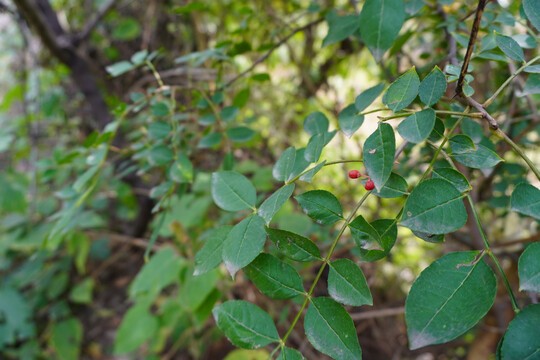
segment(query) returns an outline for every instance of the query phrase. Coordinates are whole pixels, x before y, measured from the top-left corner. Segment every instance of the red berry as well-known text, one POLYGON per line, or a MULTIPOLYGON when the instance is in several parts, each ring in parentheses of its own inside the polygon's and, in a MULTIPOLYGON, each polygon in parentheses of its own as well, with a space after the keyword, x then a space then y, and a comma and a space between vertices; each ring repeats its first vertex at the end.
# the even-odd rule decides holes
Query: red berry
POLYGON ((365 189, 369 191, 374 189, 375 187, 374 183, 372 182, 374 181, 368 180, 365 185, 365 189))
POLYGON ((361 175, 359 171, 357 170, 351 170, 348 175, 349 175, 349 178, 354 179, 359 178, 361 175))

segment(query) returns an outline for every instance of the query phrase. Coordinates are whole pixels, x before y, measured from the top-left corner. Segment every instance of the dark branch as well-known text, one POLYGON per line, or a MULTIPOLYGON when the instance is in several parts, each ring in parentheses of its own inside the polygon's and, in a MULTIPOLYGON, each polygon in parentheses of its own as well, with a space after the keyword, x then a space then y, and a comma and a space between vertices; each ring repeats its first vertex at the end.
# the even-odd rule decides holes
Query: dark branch
POLYGON ((480 0, 477 8, 475 17, 472 28, 466 53, 462 67, 460 73, 456 88, 456 94, 459 96, 463 94, 463 89, 462 89, 465 77, 467 73, 468 65, 469 65, 477 35, 479 30, 482 14, 486 4, 488 0, 480 0))
POLYGON ((24 19, 40 38, 45 46, 53 55, 70 69, 72 78, 76 85, 85 97, 94 123, 94 128, 103 129, 108 122, 112 121, 112 117, 99 87, 95 75, 91 72, 91 68, 85 58, 78 53, 69 36, 61 26, 55 12, 52 8, 48 0, 14 0, 15 5, 24 19))
POLYGON ((73 41, 74 44, 77 45, 86 40, 91 33, 99 23, 109 10, 111 10, 116 4, 118 0, 108 0, 98 11, 91 20, 89 20, 87 24, 83 27, 82 31, 74 36, 73 41))

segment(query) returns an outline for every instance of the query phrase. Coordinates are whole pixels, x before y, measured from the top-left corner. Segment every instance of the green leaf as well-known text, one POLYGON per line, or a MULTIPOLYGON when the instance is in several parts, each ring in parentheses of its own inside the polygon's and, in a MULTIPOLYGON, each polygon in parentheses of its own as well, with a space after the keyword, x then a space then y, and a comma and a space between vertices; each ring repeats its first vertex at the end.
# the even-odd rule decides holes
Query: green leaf
POLYGON ((525 61, 523 49, 519 45, 515 40, 510 37, 502 35, 497 33, 496 36, 496 41, 497 45, 504 53, 508 57, 513 60, 521 62, 525 61))
POLYGON ((466 223, 467 215, 462 199, 462 195, 453 185, 446 181, 441 179, 429 179, 421 182, 413 189, 406 202, 403 213, 401 224, 413 230, 433 234, 445 234, 456 230, 460 228, 466 223))
POLYGON ((311 137, 307 146, 305 150, 304 155, 305 160, 311 163, 317 162, 321 155, 323 149, 325 145, 325 133, 320 133, 311 137))
POLYGON ((434 178, 440 178, 447 181, 453 185, 460 193, 463 193, 471 190, 472 189, 468 181, 464 175, 458 171, 452 168, 437 168, 433 169, 432 176, 434 178))
POLYGON ((125 315, 117 331, 114 347, 114 354, 117 355, 131 353, 138 349, 141 345, 155 336, 159 328, 159 324, 158 320, 154 315, 150 314, 146 306, 142 304, 130 308, 125 315))
POLYGON ((239 108, 242 108, 248 103, 250 95, 250 88, 245 88, 241 90, 235 95, 235 96, 233 100, 233 105, 239 108))
POLYGON ((529 184, 525 183, 519 183, 515 188, 512 194, 510 203, 512 211, 516 211, 525 215, 530 216, 537 219, 540 219, 540 190, 533 186, 529 184))
POLYGON ((139 23, 136 19, 132 18, 124 18, 119 21, 113 28, 111 35, 112 38, 116 40, 122 40, 126 41, 128 40, 132 40, 138 37, 141 32, 141 27, 139 23))
POLYGON ((171 133, 172 129, 171 125, 169 123, 161 121, 154 121, 156 122, 151 123, 148 128, 148 133, 151 138, 156 139, 162 139, 166 137, 171 133))
POLYGON ((135 65, 128 61, 121 61, 106 67, 106 71, 113 77, 116 77, 123 74, 128 72, 135 68, 135 65))
POLYGON ((533 73, 540 73, 540 65, 530 65, 526 67, 525 66, 524 72, 533 73))
POLYGON ((438 66, 435 66, 428 76, 422 81, 419 87, 419 94, 420 98, 425 105, 431 106, 439 101, 446 91, 447 87, 446 77, 445 76, 438 66))
POLYGON ((272 173, 274 178, 279 181, 287 181, 290 177, 292 173, 294 168, 296 155, 296 151, 295 147, 288 147, 282 154, 274 166, 272 173))
POLYGON ((211 190, 213 199, 217 206, 228 211, 237 211, 255 207, 256 197, 256 193, 255 189, 249 180, 244 176, 238 173, 231 171, 221 171, 212 174, 212 183, 211 190))
POLYGON ((284 186, 278 190, 264 201, 261 205, 258 210, 258 214, 265 220, 266 224, 269 224, 275 214, 291 196, 294 190, 295 186, 293 183, 288 185, 284 186))
POLYGON ((486 314, 493 304, 497 289, 497 282, 493 272, 483 259, 475 259, 481 252, 475 251, 450 253, 437 260, 424 270, 413 284, 406 301, 405 308, 405 315, 410 346, 412 350, 434 344, 444 343, 456 338, 464 333, 472 327, 486 314))
POLYGON ((359 28, 360 24, 360 18, 356 15, 349 15, 341 17, 337 15, 334 11, 330 11, 327 15, 326 18, 329 28, 328 34, 323 41, 322 47, 324 47, 334 43, 339 42, 345 39, 351 35, 359 28))
POLYGON ((181 288, 179 290, 179 295, 178 299, 184 309, 192 312, 198 309, 209 295, 216 289, 216 283, 221 279, 219 270, 215 269, 204 274, 197 276, 193 276, 188 273, 183 280, 181 288))
POLYGON ((371 105, 380 94, 384 88, 384 84, 381 83, 364 91, 356 97, 355 102, 356 111, 360 112, 364 111, 367 107, 371 105))
POLYGON ((406 181, 403 177, 396 173, 392 172, 389 178, 384 185, 380 192, 374 190, 372 194, 382 198, 395 198, 400 197, 404 195, 408 195, 408 185, 406 181))
POLYGON ((135 279, 131 284, 128 293, 130 299, 134 300, 138 297, 149 294, 156 295, 164 288, 169 285, 178 280, 178 274, 182 266, 182 260, 175 255, 173 250, 169 248, 166 248, 153 255, 150 259, 142 268, 137 275, 135 279))
POLYGON ((362 354, 355 328, 352 320, 344 307, 330 298, 324 297, 320 297, 311 299, 311 303, 305 315, 304 324, 305 332, 310 343, 319 351, 337 360, 356 360, 361 359, 362 354))
POLYGON ((333 299, 343 304, 352 306, 373 305, 373 300, 370 291, 363 273, 359 266, 350 260, 348 259, 339 259, 329 264, 330 268, 328 278, 328 292, 333 299))
POLYGON ((380 122, 378 127, 367 139, 364 144, 363 155, 364 165, 368 174, 374 183, 377 190, 380 191, 390 176, 394 162, 395 148, 395 138, 393 128, 388 124, 380 122))
POLYGON ((428 107, 427 109, 414 113, 401 122, 397 128, 400 135, 406 140, 412 143, 419 143, 424 141, 431 133, 434 127, 436 118, 435 111, 428 107))
POLYGON ((450 140, 450 146, 452 150, 452 157, 457 161, 469 167, 482 169, 491 168, 503 160, 498 155, 488 148, 480 143, 475 145, 469 137, 465 135, 455 135, 450 140))
POLYGON ((478 143, 484 138, 482 126, 468 117, 464 117, 461 123, 461 127, 463 134, 464 134, 470 137, 474 144, 478 143))
POLYGON ((528 290, 540 293, 540 241, 529 245, 522 254, 519 259, 518 267, 518 271, 520 282, 520 291, 528 290))
POLYGON ((382 250, 367 250, 359 248, 354 249, 359 253, 359 260, 366 262, 371 262, 379 260, 385 257, 390 251, 394 245, 397 238, 397 221, 393 219, 377 219, 369 224, 378 232, 381 244, 382 244, 382 250))
POLYGON ((428 140, 433 141, 431 142, 436 142, 442 138, 443 138, 445 131, 445 127, 443 121, 438 118, 436 118, 434 128, 430 135, 429 134, 428 140))
POLYGON ((281 252, 290 259, 303 262, 309 262, 321 259, 320 251, 316 245, 309 239, 297 234, 283 230, 270 228, 266 228, 266 232, 272 242, 273 241, 281 252))
POLYGON ((262 253, 249 265, 244 270, 246 274, 262 293, 270 298, 279 299, 288 299, 305 293, 301 278, 293 267, 279 260, 275 257, 271 255, 262 253))
POLYGON ((350 138, 360 127, 363 123, 364 119, 364 115, 357 114, 358 111, 353 103, 342 110, 338 116, 338 120, 340 128, 346 136, 350 138))
POLYGON ((229 233, 223 245, 223 260, 229 272, 233 278, 237 271, 241 269, 253 261, 263 249, 266 238, 266 234, 264 226, 264 220, 256 214, 252 214, 236 225, 229 233))
POLYGON ((427 242, 434 243, 440 243, 444 242, 445 239, 444 234, 431 234, 423 232, 415 231, 413 231, 413 234, 423 240, 427 242))
MULTIPOLYGON (((265 350, 251 350, 237 349, 228 353, 224 360, 268 360, 269 353, 265 350)), ((152 359, 145 359, 148 360, 154 360, 152 359)))
POLYGON ((523 5, 523 9, 527 17, 533 26, 539 31, 540 31, 540 0, 523 0, 522 5, 523 5))
POLYGON ((194 11, 201 10, 205 10, 208 6, 201 1, 195 1, 183 6, 175 7, 173 11, 176 13, 188 13, 194 11))
POLYGON ((527 79, 524 87, 522 92, 518 95, 521 96, 539 94, 540 94, 540 74, 536 73, 534 73, 529 75, 527 79))
POLYGON ((73 184, 73 189, 78 193, 80 193, 83 188, 96 174, 101 168, 102 167, 98 164, 95 165, 89 168, 80 176, 77 179, 73 184))
POLYGON ((299 195, 295 197, 304 212, 310 217, 319 223, 325 225, 332 224, 343 219, 341 206, 338 199, 330 192, 323 190, 312 190, 299 195))
POLYGON ((173 181, 179 183, 192 183, 194 176, 194 171, 192 163, 186 155, 182 153, 179 153, 175 162, 171 166, 169 170, 169 178, 173 181))
POLYGON ((225 121, 229 121, 233 119, 237 116, 239 112, 239 108, 238 108, 235 106, 228 106, 224 108, 223 108, 221 112, 220 113, 221 118, 225 121))
POLYGON ((498 155, 488 148, 481 144, 477 144, 477 151, 460 154, 458 153, 453 153, 452 157, 462 164, 472 168, 484 169, 491 168, 503 160, 498 155))
POLYGON ((308 182, 312 182, 311 181, 314 175, 320 171, 324 166, 326 162, 326 160, 324 160, 324 161, 318 164, 314 167, 312 168, 301 176, 300 176, 299 180, 308 182))
POLYGON ((228 301, 215 307, 212 312, 215 320, 218 326, 235 346, 246 349, 255 349, 279 341, 279 336, 272 320, 269 315, 257 306, 242 300, 228 301))
POLYGON ((394 112, 400 111, 408 106, 415 99, 418 94, 420 82, 414 66, 409 71, 403 74, 391 84, 383 97, 383 103, 389 107, 394 112))
POLYGON ((94 286, 94 282, 92 278, 86 278, 80 283, 76 285, 71 289, 69 297, 71 302, 82 304, 89 304, 92 300, 92 294, 94 286))
POLYGON ((305 360, 305 359, 302 354, 298 351, 294 349, 283 347, 282 350, 276 360, 305 360))
POLYGON ((390 48, 397 37, 405 19, 405 10, 402 0, 370 0, 365 2, 360 15, 360 30, 362 39, 369 49, 376 61, 380 61, 386 51, 390 48))
POLYGON ((215 123, 216 119, 216 118, 215 114, 211 113, 203 115, 200 119, 199 117, 198 123, 204 126, 207 126, 215 123))
POLYGON ((168 105, 162 102, 158 102, 158 103, 151 105, 150 108, 153 115, 157 117, 163 117, 167 116, 170 112, 168 105))
POLYGON ((222 251, 224 242, 233 227, 232 225, 224 225, 213 230, 208 236, 204 245, 197 253, 194 260, 195 263, 193 275, 195 276, 204 274, 217 267, 222 261, 222 251))
POLYGON ((223 136, 221 133, 216 132, 212 132, 202 138, 201 139, 197 145, 197 147, 201 149, 214 147, 215 146, 221 143, 223 136))
POLYGON ((475 144, 469 136, 460 134, 454 136, 449 140, 451 148, 453 153, 457 153, 460 154, 473 152, 477 149, 475 144))
POLYGON ((51 346, 54 350, 59 360, 75 360, 79 359, 83 334, 83 327, 79 320, 75 318, 70 318, 59 322, 53 322, 51 333, 51 346))
POLYGON ((305 148, 301 148, 301 149, 296 150, 293 169, 287 180, 289 181, 290 180, 302 173, 310 164, 310 162, 305 159, 305 153, 306 149, 305 148))
POLYGON ((365 220, 363 216, 359 215, 353 221, 348 224, 352 237, 355 242, 360 248, 368 250, 373 249, 381 249, 381 240, 377 231, 365 220))
POLYGON ((237 143, 241 143, 246 142, 250 140, 254 137, 256 133, 251 129, 247 127, 243 126, 239 126, 241 127, 230 128, 232 129, 227 130, 227 134, 230 139, 234 142, 237 143))
POLYGON ((148 50, 140 50, 131 56, 131 62, 135 64, 136 65, 141 65, 148 57, 148 50))
POLYGON ((538 335, 538 325, 540 322, 540 304, 532 304, 522 309, 510 323, 503 338, 500 350, 501 360, 521 360, 525 359, 532 360, 539 358, 540 350, 540 338, 538 335))
POLYGON ((319 112, 313 112, 305 118, 303 125, 304 130, 311 136, 321 133, 328 133, 329 122, 327 118, 323 113, 319 112))
POLYGON ((150 149, 148 156, 148 160, 151 165, 156 166, 160 166, 165 165, 172 161, 174 157, 172 150, 168 146, 162 145, 157 145, 150 149))

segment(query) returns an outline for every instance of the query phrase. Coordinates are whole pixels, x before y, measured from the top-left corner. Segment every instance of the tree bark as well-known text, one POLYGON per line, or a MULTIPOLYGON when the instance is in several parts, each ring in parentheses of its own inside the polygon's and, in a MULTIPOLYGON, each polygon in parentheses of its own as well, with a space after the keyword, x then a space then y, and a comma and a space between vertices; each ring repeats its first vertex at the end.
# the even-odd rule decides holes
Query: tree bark
POLYGON ((99 87, 95 74, 91 73, 91 68, 85 57, 78 53, 72 39, 59 23, 58 18, 55 12, 52 8, 48 0, 13 0, 20 14, 33 30, 50 52, 70 69, 72 79, 85 98, 87 103, 89 112, 93 120, 91 128, 102 130, 113 118, 104 98, 104 95, 99 87))

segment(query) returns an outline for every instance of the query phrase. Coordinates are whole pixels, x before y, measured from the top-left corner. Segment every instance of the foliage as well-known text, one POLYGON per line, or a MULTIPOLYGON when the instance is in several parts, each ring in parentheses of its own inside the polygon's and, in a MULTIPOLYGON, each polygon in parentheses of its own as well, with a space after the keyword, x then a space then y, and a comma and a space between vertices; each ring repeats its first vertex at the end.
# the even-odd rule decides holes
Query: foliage
MULTIPOLYGON (((231 350, 226 359, 262 358, 297 359, 326 355, 334 359, 370 358, 370 351, 358 337, 356 323, 390 297, 403 304, 411 359, 419 348, 465 338, 470 350, 480 322, 496 310, 495 301, 511 306, 514 316, 494 352, 497 359, 522 359, 539 352, 540 344, 535 334, 540 318, 540 308, 534 303, 539 289, 540 160, 538 156, 540 128, 537 106, 540 102, 538 0, 504 3, 446 1, 367 0, 363 2, 272 2, 267 8, 259 2, 189 2, 183 5, 159 4, 150 23, 144 6, 135 3, 129 12, 109 8, 88 40, 97 53, 95 65, 106 70, 106 89, 112 120, 102 128, 89 126, 92 120, 68 85, 69 62, 51 52, 50 63, 40 64, 40 74, 27 67, 19 68, 12 87, 3 94, 0 147, 5 162, 0 171, 0 351, 1 357, 77 359, 84 353, 141 354, 149 359, 170 358, 181 351, 199 359, 224 337, 241 350, 231 350), (106 269, 132 259, 127 271, 129 286, 123 288, 122 318, 110 350, 92 345, 87 329, 92 320, 81 307, 111 318, 110 311, 95 304, 106 269), (394 274, 408 270, 417 280, 399 278, 395 295, 390 275, 375 270, 393 266, 394 274), (152 36, 164 35, 157 46, 149 45, 147 36, 158 17, 163 22, 152 36), (362 179, 347 179, 347 172, 359 168, 362 179), (192 42, 182 48, 174 39, 178 34, 192 42), (312 345, 303 354, 298 350, 304 337, 312 345), (368 178, 375 184, 375 190, 363 190, 368 178), (129 253, 127 245, 142 248, 129 253)), ((54 4, 57 13, 73 12, 71 27, 86 23, 83 9, 63 0, 54 4)), ((21 43, 12 45, 13 56, 32 51, 25 43, 40 36, 21 25, 21 43)))

